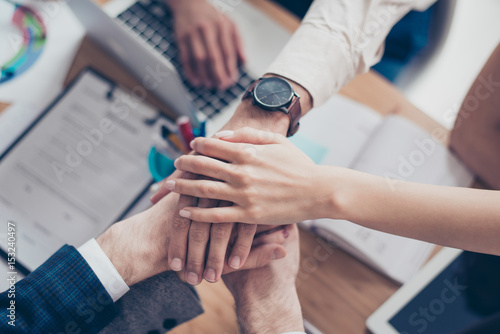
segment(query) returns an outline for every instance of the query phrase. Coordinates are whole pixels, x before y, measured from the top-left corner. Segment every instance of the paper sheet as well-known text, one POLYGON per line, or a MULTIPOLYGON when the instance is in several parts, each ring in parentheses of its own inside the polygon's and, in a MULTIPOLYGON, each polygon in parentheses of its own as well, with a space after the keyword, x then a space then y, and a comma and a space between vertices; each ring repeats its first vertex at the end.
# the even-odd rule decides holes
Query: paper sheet
MULTIPOLYGON (((77 247, 90 238, 98 235, 119 217, 151 182, 147 164, 147 157, 156 129, 144 120, 157 119, 158 111, 130 100, 127 94, 117 88, 113 91, 113 99, 108 101, 109 83, 96 76, 91 72, 87 72, 78 82, 7 154, 0 162, 0 221, 14 220, 18 225, 18 260, 31 270, 37 267, 62 245, 68 243, 77 247)), ((0 240, 0 246, 5 250, 5 240, 0 240)))

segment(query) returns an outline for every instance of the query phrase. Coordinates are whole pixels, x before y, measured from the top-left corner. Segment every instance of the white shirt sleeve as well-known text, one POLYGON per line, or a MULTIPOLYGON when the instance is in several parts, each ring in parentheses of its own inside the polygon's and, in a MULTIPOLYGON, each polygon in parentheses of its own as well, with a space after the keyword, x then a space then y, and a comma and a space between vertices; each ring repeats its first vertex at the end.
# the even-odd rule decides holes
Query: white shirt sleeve
POLYGON ((114 266, 95 239, 91 239, 77 249, 79 252, 89 265, 101 282, 106 290, 113 300, 115 302, 121 298, 124 294, 130 290, 125 282, 114 266))
POLYGON ((308 90, 312 97, 314 107, 319 106, 357 75, 365 72, 380 60, 383 54, 385 38, 393 26, 406 14, 413 9, 424 10, 437 0, 315 0, 303 20, 300 26, 272 65, 268 68, 267 72, 280 75, 298 83, 308 90))

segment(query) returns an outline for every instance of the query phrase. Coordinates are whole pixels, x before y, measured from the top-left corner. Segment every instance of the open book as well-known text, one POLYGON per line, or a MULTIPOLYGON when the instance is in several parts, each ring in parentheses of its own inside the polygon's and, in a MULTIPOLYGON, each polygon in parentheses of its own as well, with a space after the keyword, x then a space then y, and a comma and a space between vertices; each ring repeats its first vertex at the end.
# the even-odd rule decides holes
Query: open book
MULTIPOLYGON (((312 158, 316 163, 346 167, 387 178, 387 187, 393 187, 398 180, 446 186, 468 186, 472 182, 473 176, 447 149, 424 130, 405 118, 394 115, 384 117, 367 107, 341 96, 335 96, 323 106, 312 111, 301 121, 301 131, 292 141, 312 158)), ((393 280, 403 283, 412 277, 429 256, 434 245, 419 241, 392 235, 366 228, 344 220, 321 219, 300 223, 304 227, 325 238, 393 280)))

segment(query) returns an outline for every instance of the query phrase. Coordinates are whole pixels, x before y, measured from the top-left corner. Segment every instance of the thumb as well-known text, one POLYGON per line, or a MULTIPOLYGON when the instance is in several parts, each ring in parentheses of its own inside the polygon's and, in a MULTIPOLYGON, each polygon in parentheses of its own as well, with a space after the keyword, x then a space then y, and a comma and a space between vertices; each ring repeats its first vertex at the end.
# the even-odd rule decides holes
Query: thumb
POLYGON ((271 132, 259 130, 249 127, 245 127, 235 131, 221 131, 215 134, 214 137, 221 139, 225 141, 236 143, 244 143, 260 145, 271 144, 278 144, 283 142, 286 140, 285 137, 279 134, 271 132))
MULTIPOLYGON (((247 259, 244 264, 239 270, 246 270, 260 268, 270 264, 273 260, 277 260, 286 257, 286 250, 282 245, 278 244, 265 244, 257 247, 253 247, 247 259)), ((238 271, 225 264, 223 274, 227 274, 236 271, 238 271)))

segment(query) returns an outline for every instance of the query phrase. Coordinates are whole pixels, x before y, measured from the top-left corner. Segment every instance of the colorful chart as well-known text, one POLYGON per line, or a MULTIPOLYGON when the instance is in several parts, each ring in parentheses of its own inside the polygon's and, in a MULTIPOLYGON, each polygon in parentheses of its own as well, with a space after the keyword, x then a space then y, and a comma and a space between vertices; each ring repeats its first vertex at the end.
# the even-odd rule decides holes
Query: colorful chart
POLYGON ((46 41, 46 28, 41 17, 33 10, 28 7, 15 4, 16 7, 12 19, 12 24, 18 28, 22 33, 23 42, 21 47, 15 56, 9 61, 1 67, 0 80, 0 84, 12 79, 26 71, 34 64, 41 54, 44 48, 46 41))

